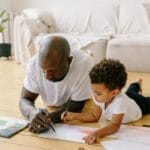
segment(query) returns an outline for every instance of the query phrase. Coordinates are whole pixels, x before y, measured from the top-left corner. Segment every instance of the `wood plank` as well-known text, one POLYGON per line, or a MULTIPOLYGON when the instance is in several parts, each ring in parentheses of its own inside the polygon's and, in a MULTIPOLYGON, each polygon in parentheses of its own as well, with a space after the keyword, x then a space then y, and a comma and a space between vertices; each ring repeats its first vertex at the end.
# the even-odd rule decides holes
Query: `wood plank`
POLYGON ((15 136, 10 139, 2 138, 0 138, 0 143, 3 143, 3 145, 8 144, 8 143, 18 145, 22 145, 26 147, 33 147, 35 150, 36 148, 43 149, 47 149, 52 148, 54 150, 60 150, 58 149, 65 150, 76 150, 80 147, 84 147, 87 150, 99 150, 103 149, 103 147, 99 145, 92 145, 84 144, 80 143, 72 142, 57 140, 42 138, 40 138, 35 136, 21 135, 19 134, 15 136))
POLYGON ((37 147, 30 146, 30 147, 25 145, 10 143, 12 142, 1 142, 0 140, 0 146, 2 150, 53 150, 49 148, 47 149, 39 147, 41 148, 37 147))

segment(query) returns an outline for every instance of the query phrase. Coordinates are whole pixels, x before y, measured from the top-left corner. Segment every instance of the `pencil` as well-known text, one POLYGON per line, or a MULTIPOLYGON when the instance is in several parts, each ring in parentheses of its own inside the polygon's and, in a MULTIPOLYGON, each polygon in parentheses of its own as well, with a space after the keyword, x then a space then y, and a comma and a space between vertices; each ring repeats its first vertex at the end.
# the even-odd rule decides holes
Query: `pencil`
POLYGON ((64 118, 65 116, 66 115, 71 102, 71 100, 69 99, 64 112, 64 118))
POLYGON ((56 131, 51 123, 49 125, 52 130, 56 133, 56 131))
MULTIPOLYGON (((39 108, 41 112, 45 114, 45 115, 49 117, 49 114, 44 110, 45 109, 39 108)), ((53 126, 51 121, 49 124, 49 126, 56 134, 56 131, 53 126)))
POLYGON ((150 127, 150 125, 144 124, 144 125, 141 126, 145 127, 150 127))

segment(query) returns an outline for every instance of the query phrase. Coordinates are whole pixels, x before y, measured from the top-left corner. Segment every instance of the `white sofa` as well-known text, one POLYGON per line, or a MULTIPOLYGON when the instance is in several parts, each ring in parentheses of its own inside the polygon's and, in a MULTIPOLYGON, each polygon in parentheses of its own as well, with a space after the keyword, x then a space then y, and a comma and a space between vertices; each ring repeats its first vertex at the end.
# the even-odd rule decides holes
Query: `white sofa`
POLYGON ((96 63, 105 58, 116 58, 123 62, 127 68, 128 71, 150 72, 150 58, 149 60, 150 52, 150 3, 144 3, 140 2, 136 3, 123 3, 104 3, 82 6, 60 6, 52 9, 47 12, 42 10, 36 9, 27 9, 22 11, 21 15, 16 17, 14 26, 15 28, 14 36, 15 40, 14 46, 15 48, 15 58, 16 62, 21 63, 28 63, 29 59, 37 52, 39 48, 39 44, 40 40, 46 36, 56 35, 60 35, 66 37, 70 43, 71 48, 81 49, 88 52, 91 52, 96 63))

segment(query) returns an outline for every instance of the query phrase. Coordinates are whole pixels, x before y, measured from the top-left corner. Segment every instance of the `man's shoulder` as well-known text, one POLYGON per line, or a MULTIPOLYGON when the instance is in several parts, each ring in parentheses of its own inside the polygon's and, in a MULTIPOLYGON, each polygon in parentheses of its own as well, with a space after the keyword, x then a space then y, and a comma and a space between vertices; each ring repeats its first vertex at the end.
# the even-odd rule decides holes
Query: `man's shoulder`
POLYGON ((38 56, 36 53, 31 59, 28 65, 28 71, 33 72, 31 73, 35 73, 39 72, 40 69, 39 64, 38 56))
POLYGON ((87 67, 85 66, 92 68, 90 67, 94 65, 94 59, 87 53, 83 51, 79 50, 74 50, 72 54, 73 55, 74 63, 75 65, 79 66, 83 67, 81 66, 87 67))
POLYGON ((38 54, 35 54, 31 59, 29 63, 29 66, 39 66, 38 59, 38 54))

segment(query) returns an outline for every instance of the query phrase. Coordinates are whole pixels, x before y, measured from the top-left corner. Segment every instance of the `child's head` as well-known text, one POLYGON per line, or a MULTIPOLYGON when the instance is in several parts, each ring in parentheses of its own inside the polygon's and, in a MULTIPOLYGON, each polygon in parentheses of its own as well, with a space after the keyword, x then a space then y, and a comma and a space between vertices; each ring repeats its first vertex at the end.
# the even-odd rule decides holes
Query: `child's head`
POLYGON ((104 59, 94 66, 90 72, 90 76, 93 92, 94 90, 96 100, 102 102, 108 102, 112 100, 120 91, 125 85, 127 79, 127 75, 126 70, 123 64, 118 61, 119 60, 109 59, 104 59))

